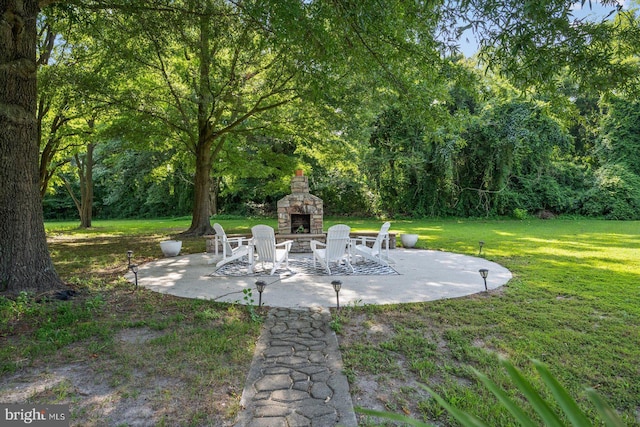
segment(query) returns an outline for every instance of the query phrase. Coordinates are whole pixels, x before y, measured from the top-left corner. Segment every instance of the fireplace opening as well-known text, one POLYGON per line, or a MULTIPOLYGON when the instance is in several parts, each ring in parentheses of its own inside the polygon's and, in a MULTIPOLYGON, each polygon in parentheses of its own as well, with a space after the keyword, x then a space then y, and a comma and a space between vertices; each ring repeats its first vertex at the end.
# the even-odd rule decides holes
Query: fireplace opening
POLYGON ((311 214, 291 214, 291 233, 302 234, 309 234, 311 230, 311 214))
POLYGON ((309 239, 303 236, 310 235, 323 234, 323 200, 309 192, 308 178, 303 175, 301 176, 295 176, 291 178, 291 193, 277 201, 278 229, 278 233, 282 235, 302 234, 300 241, 307 241, 305 249, 298 252, 310 251, 309 239))

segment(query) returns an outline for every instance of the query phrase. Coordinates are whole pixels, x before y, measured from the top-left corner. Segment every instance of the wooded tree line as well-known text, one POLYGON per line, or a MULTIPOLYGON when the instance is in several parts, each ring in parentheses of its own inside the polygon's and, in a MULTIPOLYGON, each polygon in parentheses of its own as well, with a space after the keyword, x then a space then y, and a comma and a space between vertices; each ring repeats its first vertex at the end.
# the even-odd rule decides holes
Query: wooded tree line
MULTIPOLYGON (((143 10, 131 15, 107 10, 53 9, 39 20, 39 120, 41 132, 41 188, 46 218, 80 218, 82 226, 90 226, 92 212, 103 218, 175 216, 192 214, 195 200, 207 199, 202 216, 214 214, 260 215, 273 213, 276 201, 288 193, 288 179, 296 167, 306 169, 314 193, 325 200, 328 212, 339 215, 466 216, 543 214, 570 214, 622 219, 640 218, 640 189, 637 171, 638 106, 633 81, 587 80, 566 68, 554 79, 555 86, 515 88, 521 77, 505 78, 500 69, 487 67, 481 58, 466 59, 458 55, 442 55, 432 67, 433 75, 423 77, 418 67, 401 71, 414 76, 413 87, 400 91, 393 80, 379 79, 380 87, 390 91, 383 97, 369 93, 358 75, 326 76, 327 70, 300 71, 290 45, 274 47, 254 23, 237 20, 231 12, 212 3, 210 9, 198 12, 143 10), (351 111, 338 111, 330 98, 351 96, 351 111), (330 93, 320 93, 331 84, 330 93)), ((636 66, 637 53, 624 38, 635 29, 635 10, 611 19, 609 26, 619 26, 616 55, 608 60, 636 66)), ((393 70, 394 78, 407 82, 398 69, 393 70)))
POLYGON ((639 28, 634 12, 621 12, 617 0, 602 0, 616 21, 578 21, 572 16, 573 1, 549 0, 531 2, 468 0, 447 2, 388 0, 383 2, 272 0, 1 0, 0 5, 0 247, 0 284, 3 290, 46 289, 60 283, 47 253, 43 224, 42 197, 49 215, 71 204, 58 198, 65 187, 85 227, 90 226, 93 211, 103 216, 177 215, 188 211, 193 220, 187 234, 211 233, 211 212, 248 213, 265 209, 288 190, 289 176, 296 167, 307 169, 314 190, 334 213, 377 213, 393 215, 498 214, 537 209, 621 217, 637 204, 631 133, 620 129, 637 95, 639 28), (467 63, 455 55, 455 42, 464 30, 475 32, 481 47, 477 63, 467 63), (568 208, 552 201, 571 189, 579 190, 568 208))

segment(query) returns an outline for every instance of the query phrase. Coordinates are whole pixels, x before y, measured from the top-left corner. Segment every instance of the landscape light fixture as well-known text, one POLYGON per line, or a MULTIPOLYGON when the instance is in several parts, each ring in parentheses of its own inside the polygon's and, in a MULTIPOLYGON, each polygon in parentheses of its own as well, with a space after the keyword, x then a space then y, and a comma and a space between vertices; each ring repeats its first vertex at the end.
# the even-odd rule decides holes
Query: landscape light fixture
POLYGON ((480 269, 479 272, 484 281, 485 291, 488 292, 487 283, 487 278, 489 271, 488 269, 480 269))
POLYGON ((339 303, 339 292, 341 288, 342 284, 342 282, 338 280, 335 280, 331 282, 331 283, 336 293, 337 306, 337 310, 341 309, 340 308, 339 303))
POLYGON ((131 264, 130 267, 131 271, 134 273, 135 281, 135 287, 137 290, 138 286, 138 265, 136 264, 131 264))
POLYGON ((485 242, 483 241, 479 241, 479 255, 483 254, 482 253, 482 249, 484 245, 485 242))
POLYGON ((132 272, 133 272, 135 279, 135 287, 137 290, 138 286, 138 266, 137 264, 133 264, 132 265, 131 260, 133 253, 132 249, 127 251, 128 264, 127 268, 132 272))
POLYGON ((259 293, 259 302, 258 307, 261 307, 262 305, 261 298, 262 300, 262 294, 267 284, 264 281, 260 280, 255 282, 256 287, 259 293))

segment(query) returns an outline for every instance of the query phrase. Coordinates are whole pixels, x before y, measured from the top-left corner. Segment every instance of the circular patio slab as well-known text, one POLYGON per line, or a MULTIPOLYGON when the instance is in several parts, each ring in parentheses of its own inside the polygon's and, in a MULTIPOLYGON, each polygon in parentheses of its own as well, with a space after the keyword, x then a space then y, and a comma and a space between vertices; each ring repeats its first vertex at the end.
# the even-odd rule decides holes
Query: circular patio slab
MULTIPOLYGON (((276 275, 230 276, 212 276, 215 270, 215 255, 207 253, 189 255, 160 259, 140 266, 138 276, 139 285, 157 292, 183 297, 245 304, 243 290, 252 289, 253 304, 258 305, 258 293, 254 285, 257 280, 265 281, 267 286, 262 296, 264 306, 292 308, 303 308, 317 306, 333 308, 336 304, 336 295, 331 284, 332 280, 340 280, 343 286, 339 294, 341 306, 351 304, 391 304, 428 301, 465 296, 485 291, 484 282, 479 273, 479 269, 488 269, 487 288, 493 289, 503 286, 512 278, 511 272, 498 264, 479 257, 430 250, 397 248, 389 252, 394 262, 391 266, 398 274, 334 275, 310 275, 306 272, 286 271, 276 275)), ((312 256, 308 254, 291 254, 291 258, 312 256)), ((129 272, 126 279, 133 281, 135 277, 129 272)))

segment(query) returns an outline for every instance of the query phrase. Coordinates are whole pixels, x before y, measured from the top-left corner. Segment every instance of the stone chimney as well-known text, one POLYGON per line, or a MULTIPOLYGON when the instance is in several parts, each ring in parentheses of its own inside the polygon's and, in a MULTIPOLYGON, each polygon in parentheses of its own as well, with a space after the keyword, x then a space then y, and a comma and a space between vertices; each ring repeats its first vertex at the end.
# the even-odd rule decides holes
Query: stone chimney
POLYGON ((278 234, 319 234, 323 233, 323 200, 311 194, 310 195, 308 177, 301 174, 291 178, 291 194, 281 199, 277 202, 278 225, 278 234))

